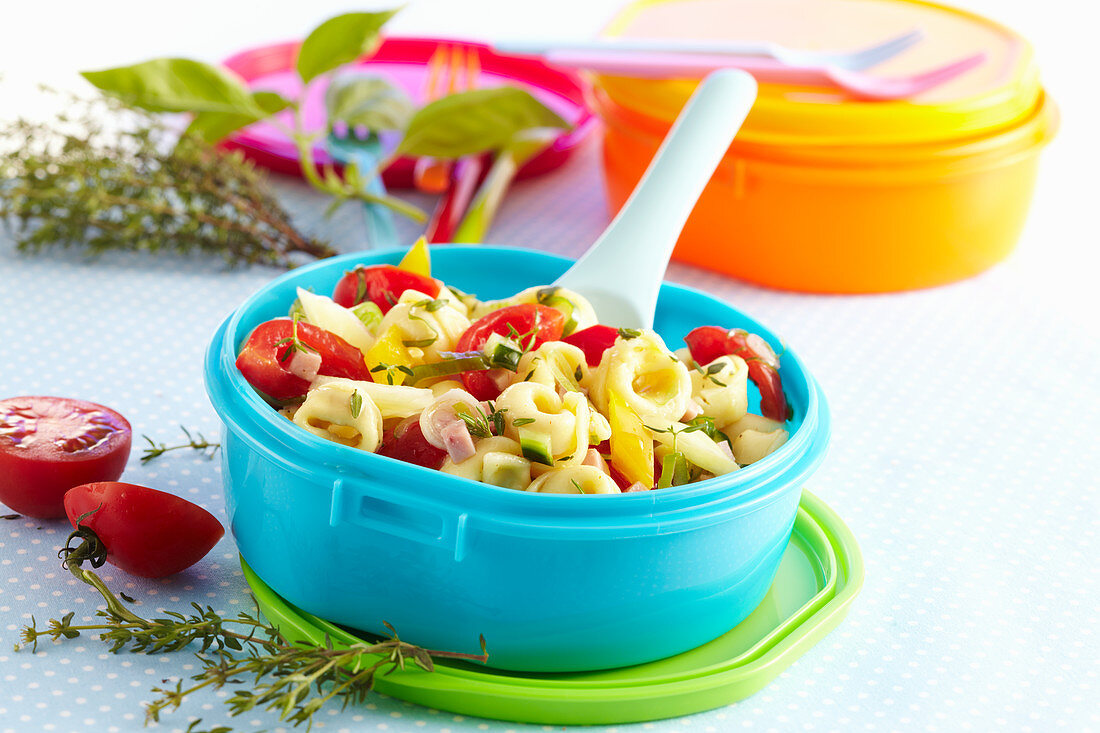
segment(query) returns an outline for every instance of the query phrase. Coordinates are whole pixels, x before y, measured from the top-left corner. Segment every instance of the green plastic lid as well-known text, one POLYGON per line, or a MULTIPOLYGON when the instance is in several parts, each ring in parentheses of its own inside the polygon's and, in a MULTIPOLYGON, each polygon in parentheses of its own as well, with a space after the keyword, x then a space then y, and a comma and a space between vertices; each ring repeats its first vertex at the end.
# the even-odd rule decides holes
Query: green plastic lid
MULTIPOLYGON (((720 638, 688 652, 660 661, 625 668, 581 673, 528 673, 506 672, 463 662, 438 661, 432 674, 411 666, 376 679, 377 692, 453 713, 527 723, 552 724, 621 724, 680 716, 727 705, 756 693, 841 622, 863 582, 863 559, 854 537, 838 516, 818 498, 804 490, 791 539, 772 586, 762 603, 746 620, 720 638)), ((327 634, 336 646, 371 640, 299 610, 275 594, 242 560, 243 572, 265 616, 294 642, 322 644, 327 634)))

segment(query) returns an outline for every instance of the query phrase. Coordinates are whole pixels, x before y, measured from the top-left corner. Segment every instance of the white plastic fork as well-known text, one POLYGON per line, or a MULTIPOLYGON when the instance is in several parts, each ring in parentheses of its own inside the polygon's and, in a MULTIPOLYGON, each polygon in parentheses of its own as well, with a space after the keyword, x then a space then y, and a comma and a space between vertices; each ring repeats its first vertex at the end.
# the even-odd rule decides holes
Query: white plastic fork
POLYGON ((581 69, 608 74, 652 78, 698 78, 721 68, 736 68, 750 73, 760 82, 836 87, 862 99, 883 101, 909 98, 947 82, 980 65, 986 58, 983 52, 914 75, 899 77, 879 77, 864 72, 828 67, 793 67, 772 59, 698 54, 638 54, 611 52, 554 51, 544 57, 547 62, 559 67, 581 69))
POLYGON ((748 73, 727 68, 713 73, 703 80, 678 117, 630 198, 595 244, 554 283, 582 294, 593 304, 601 322, 625 328, 651 328, 661 282, 675 243, 697 201, 742 124, 756 98, 757 83, 748 73))
POLYGON ((498 52, 542 56, 556 52, 618 52, 647 54, 654 53, 667 54, 680 53, 771 58, 793 67, 820 67, 827 66, 839 69, 858 70, 868 69, 893 57, 917 43, 924 37, 923 31, 914 29, 865 48, 851 51, 823 51, 794 49, 770 42, 627 38, 605 38, 590 40, 527 41, 521 40, 494 41, 493 46, 498 52))

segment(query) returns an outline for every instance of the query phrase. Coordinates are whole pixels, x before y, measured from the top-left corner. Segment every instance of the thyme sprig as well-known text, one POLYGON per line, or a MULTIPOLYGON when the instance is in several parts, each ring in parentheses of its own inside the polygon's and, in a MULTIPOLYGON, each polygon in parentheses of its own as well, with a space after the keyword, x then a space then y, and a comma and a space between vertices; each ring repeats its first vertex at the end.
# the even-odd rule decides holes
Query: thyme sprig
POLYGON ((410 378, 415 380, 416 375, 412 368, 406 365, 392 364, 381 362, 369 370, 372 375, 381 372, 386 372, 387 383, 391 385, 395 384, 395 372, 402 374, 410 378))
POLYGON ((185 426, 179 425, 187 439, 186 443, 169 446, 164 443, 157 443, 146 435, 141 436, 150 446, 143 449, 141 463, 145 464, 159 457, 166 452, 183 449, 193 449, 204 453, 206 457, 212 459, 222 444, 213 442, 204 437, 202 433, 198 431, 193 435, 185 426))
POLYGON ((489 412, 485 413, 480 409, 471 409, 463 403, 457 403, 454 407, 455 414, 466 423, 467 429, 473 437, 488 438, 494 435, 503 435, 505 430, 505 421, 504 414, 508 409, 497 409, 493 401, 487 401, 489 412))
POLYGON ((35 619, 22 629, 19 650, 29 645, 36 652, 38 639, 73 639, 90 632, 109 645, 109 651, 154 654, 182 651, 197 643, 201 670, 186 681, 178 679, 174 685, 152 688, 156 697, 146 705, 146 723, 158 722, 162 713, 178 709, 187 697, 201 690, 233 686, 232 694, 225 699, 232 717, 259 708, 277 713, 281 721, 310 728, 315 714, 325 705, 338 699, 343 706, 361 702, 372 691, 377 677, 412 664, 428 672, 434 671, 434 659, 488 660, 483 636, 480 654, 428 650, 402 641, 391 624, 384 624, 391 634, 374 643, 336 644, 327 634, 322 645, 292 642, 258 615, 242 612, 231 618, 221 616, 211 607, 193 603, 191 615, 165 610, 162 617, 147 619, 127 608, 94 571, 81 567, 86 560, 94 567, 101 566, 107 552, 98 541, 92 541, 79 529, 71 535, 61 554, 64 568, 100 593, 107 606, 96 613, 103 621, 89 624, 74 624, 74 611, 39 628, 35 619), (72 540, 81 540, 79 547, 72 548, 72 540))
POLYGON ((220 256, 230 265, 259 263, 281 267, 297 265, 302 255, 323 259, 336 253, 330 246, 300 233, 254 167, 238 153, 224 151, 186 135, 173 147, 177 134, 153 114, 128 109, 118 101, 102 98, 59 97, 67 107, 54 121, 46 123, 22 119, 0 124, 0 219, 5 220, 20 251, 31 253, 54 247, 81 248, 94 257, 110 250, 192 253, 220 256))
POLYGON ((301 340, 298 331, 298 326, 302 316, 302 311, 292 313, 292 331, 291 336, 281 339, 275 343, 276 349, 289 344, 288 347, 279 358, 280 363, 290 360, 294 352, 307 353, 319 353, 317 349, 301 340))
POLYGON ((704 378, 723 388, 729 386, 721 381, 715 376, 726 368, 728 364, 721 362, 716 362, 704 367, 696 363, 695 368, 704 378))

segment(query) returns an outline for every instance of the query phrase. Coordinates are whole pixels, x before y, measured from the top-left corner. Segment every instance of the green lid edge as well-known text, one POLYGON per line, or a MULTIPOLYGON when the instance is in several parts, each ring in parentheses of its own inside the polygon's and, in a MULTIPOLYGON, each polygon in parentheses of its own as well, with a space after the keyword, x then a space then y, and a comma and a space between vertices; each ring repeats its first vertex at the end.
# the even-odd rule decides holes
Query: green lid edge
MULTIPOLYGON (((743 654, 725 662, 683 673, 617 682, 613 680, 578 682, 563 675, 557 679, 505 677, 471 666, 438 665, 433 674, 411 667, 376 679, 377 692, 422 705, 468 715, 535 724, 618 724, 648 721, 691 714, 731 704, 756 693, 840 623, 865 580, 863 558, 853 534, 836 513, 817 497, 804 489, 794 530, 817 554, 824 577, 823 588, 797 612, 743 654)), ((274 594, 241 558, 242 569, 263 614, 289 638, 304 643, 323 643, 326 634, 337 644, 353 644, 360 640, 339 627, 297 609, 274 594)))

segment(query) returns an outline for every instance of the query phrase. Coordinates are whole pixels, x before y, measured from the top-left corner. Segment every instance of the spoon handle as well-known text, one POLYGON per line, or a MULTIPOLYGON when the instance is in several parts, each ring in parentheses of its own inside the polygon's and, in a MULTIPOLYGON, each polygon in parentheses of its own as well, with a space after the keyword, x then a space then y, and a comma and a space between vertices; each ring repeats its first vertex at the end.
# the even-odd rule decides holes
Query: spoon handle
POLYGON ((676 241, 697 200, 723 157, 755 100, 757 86, 752 76, 740 70, 728 69, 713 72, 701 82, 676 121, 629 199, 596 243, 556 283, 589 296, 602 321, 617 326, 651 327, 660 284, 676 241))

